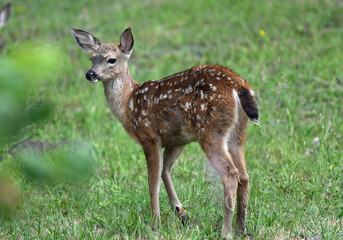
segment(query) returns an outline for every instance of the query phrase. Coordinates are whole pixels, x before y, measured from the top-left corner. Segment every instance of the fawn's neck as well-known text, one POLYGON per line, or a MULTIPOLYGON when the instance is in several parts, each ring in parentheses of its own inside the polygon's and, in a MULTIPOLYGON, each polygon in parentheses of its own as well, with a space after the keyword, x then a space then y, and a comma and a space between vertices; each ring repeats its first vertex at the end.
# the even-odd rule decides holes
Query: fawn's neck
POLYGON ((103 82, 105 94, 108 104, 110 108, 113 113, 123 125, 125 125, 128 103, 132 90, 138 86, 139 84, 135 82, 132 78, 128 66, 126 70, 116 76, 116 78, 103 82))

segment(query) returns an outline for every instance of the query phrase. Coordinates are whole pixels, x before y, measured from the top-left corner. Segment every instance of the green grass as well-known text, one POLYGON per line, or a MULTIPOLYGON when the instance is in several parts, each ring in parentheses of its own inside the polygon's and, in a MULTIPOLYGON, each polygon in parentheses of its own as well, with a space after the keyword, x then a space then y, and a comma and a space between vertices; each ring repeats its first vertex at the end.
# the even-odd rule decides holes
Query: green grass
POLYGON ((19 137, 52 142, 63 140, 77 139, 90 144, 95 161, 93 174, 84 181, 42 184, 27 177, 13 158, 6 154, 0 161, 0 173, 7 176, 18 199, 10 207, 10 215, 0 223, 0 239, 215 239, 219 239, 222 219, 222 188, 220 179, 212 171, 197 143, 188 145, 173 170, 173 179, 180 199, 189 212, 189 222, 184 228, 170 208, 164 186, 160 195, 162 228, 157 233, 151 230, 150 203, 145 159, 139 145, 132 141, 108 109, 101 84, 89 84, 83 76, 91 65, 86 54, 77 46, 69 31, 71 26, 89 31, 104 42, 118 42, 121 32, 128 26, 132 27, 135 40, 134 52, 130 60, 131 73, 137 82, 161 78, 199 64, 219 64, 233 68, 251 84, 256 92, 262 126, 249 125, 246 147, 246 157, 251 187, 246 227, 249 239, 343 239, 343 158, 342 154, 343 130, 342 117, 343 75, 342 71, 343 5, 340 0, 266 1, 144 1, 133 0, 129 1, 14 1, 10 23, 0 32, 7 45, 1 54, 5 56, 24 44, 47 44, 62 51, 61 67, 39 85, 29 98, 47 99, 56 105, 54 114, 44 123, 25 129, 19 137), (259 34, 260 30, 266 31, 264 37, 259 34), (319 137, 319 145, 312 141, 319 137))

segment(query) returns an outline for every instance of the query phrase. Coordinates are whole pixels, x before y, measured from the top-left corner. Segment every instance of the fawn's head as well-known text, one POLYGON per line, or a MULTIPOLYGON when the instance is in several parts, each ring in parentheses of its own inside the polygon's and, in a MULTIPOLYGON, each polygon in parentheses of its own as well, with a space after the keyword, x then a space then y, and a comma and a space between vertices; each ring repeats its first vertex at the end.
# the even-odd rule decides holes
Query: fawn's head
POLYGON ((86 51, 91 52, 92 54, 91 60, 93 64, 86 74, 86 78, 90 81, 94 83, 100 81, 104 81, 117 78, 121 73, 127 70, 127 62, 131 54, 134 42, 133 36, 130 28, 128 28, 121 34, 120 39, 120 43, 103 43, 98 39, 91 34, 85 31, 71 28, 71 32, 79 46, 86 51))

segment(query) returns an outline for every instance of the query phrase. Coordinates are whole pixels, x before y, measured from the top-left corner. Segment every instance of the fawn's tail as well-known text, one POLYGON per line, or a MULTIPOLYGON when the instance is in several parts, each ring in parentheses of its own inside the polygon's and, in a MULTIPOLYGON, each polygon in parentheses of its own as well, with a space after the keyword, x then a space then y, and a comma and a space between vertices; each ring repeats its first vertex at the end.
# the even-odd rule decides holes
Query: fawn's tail
POLYGON ((258 120, 259 116, 258 109, 254 96, 253 96, 251 91, 244 87, 241 87, 238 91, 238 96, 240 100, 241 105, 243 109, 249 118, 251 120, 256 124, 260 126, 260 124, 258 120))

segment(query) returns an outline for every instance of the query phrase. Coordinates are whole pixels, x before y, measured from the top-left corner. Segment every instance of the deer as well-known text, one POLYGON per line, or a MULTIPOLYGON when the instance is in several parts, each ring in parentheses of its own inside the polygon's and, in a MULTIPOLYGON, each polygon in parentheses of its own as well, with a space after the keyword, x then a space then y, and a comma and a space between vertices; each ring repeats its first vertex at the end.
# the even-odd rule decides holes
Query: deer
POLYGON ((83 50, 92 53, 91 57, 92 65, 85 75, 86 79, 93 83, 102 82, 106 99, 110 109, 133 140, 139 143, 143 150, 146 159, 148 175, 148 183, 151 202, 152 219, 152 230, 158 230, 160 223, 160 216, 159 195, 161 178, 165 186, 171 207, 184 224, 186 220, 187 211, 181 203, 175 190, 171 175, 171 169, 188 143, 197 141, 206 155, 209 161, 221 178, 224 190, 224 214, 222 226, 222 239, 232 239, 232 224, 235 205, 235 200, 237 196, 237 214, 235 228, 235 233, 240 236, 244 235, 249 192, 249 177, 245 165, 244 146, 249 119, 258 125, 258 110, 253 91, 249 83, 242 78, 231 69, 218 65, 199 65, 159 80, 145 82, 140 84, 133 80, 129 70, 128 61, 133 50, 134 40, 130 26, 121 35, 118 43, 103 43, 90 33, 79 29, 71 28, 71 32, 77 43, 83 50))
MULTIPOLYGON (((0 11, 0 29, 4 27, 7 23, 9 19, 10 15, 11 3, 7 3, 0 11)), ((2 49, 4 44, 3 45, 3 41, 0 35, 0 49, 2 49)))

